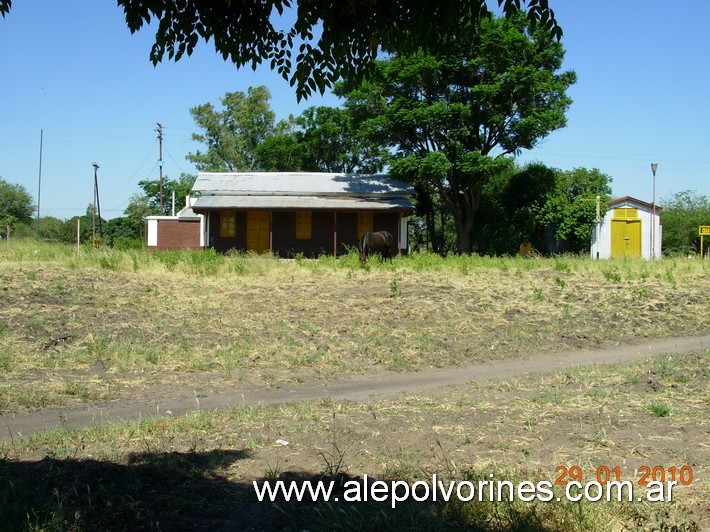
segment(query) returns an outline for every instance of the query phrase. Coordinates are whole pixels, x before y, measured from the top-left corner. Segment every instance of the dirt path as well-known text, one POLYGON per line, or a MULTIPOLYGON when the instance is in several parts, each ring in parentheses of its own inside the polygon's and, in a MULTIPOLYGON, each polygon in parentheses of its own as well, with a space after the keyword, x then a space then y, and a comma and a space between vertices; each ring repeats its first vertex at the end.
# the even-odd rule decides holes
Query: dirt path
POLYGON ((63 423, 68 428, 85 426, 97 421, 124 419, 136 419, 168 413, 175 415, 199 409, 207 410, 303 401, 329 397, 334 400, 364 401, 370 398, 382 398, 402 392, 415 393, 468 382, 510 377, 523 374, 553 371, 593 364, 603 365, 633 361, 651 356, 684 354, 710 348, 710 333, 705 336, 655 339, 634 345, 626 345, 598 351, 578 351, 554 354, 531 354, 523 359, 497 361, 493 363, 455 367, 415 373, 385 373, 374 376, 358 375, 319 385, 291 386, 276 390, 237 388, 230 392, 198 397, 192 388, 168 388, 143 392, 143 397, 84 407, 49 409, 32 412, 1 415, 0 440, 15 440, 63 423))

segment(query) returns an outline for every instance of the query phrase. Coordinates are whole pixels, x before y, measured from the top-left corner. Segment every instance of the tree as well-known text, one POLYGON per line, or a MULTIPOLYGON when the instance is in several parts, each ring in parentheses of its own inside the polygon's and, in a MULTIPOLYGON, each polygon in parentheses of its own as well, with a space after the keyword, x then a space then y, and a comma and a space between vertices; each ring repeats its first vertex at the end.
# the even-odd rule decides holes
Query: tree
POLYGON ((12 226, 18 223, 30 223, 35 209, 32 197, 23 185, 15 184, 11 184, 0 177, 0 225, 5 226, 6 237, 9 241, 12 226))
POLYGON ((551 132, 566 125, 565 113, 571 103, 565 92, 576 80, 575 72, 559 72, 564 54, 561 44, 542 31, 531 29, 524 16, 510 18, 483 20, 478 28, 451 38, 439 56, 418 53, 378 62, 377 72, 371 80, 358 87, 342 84, 336 90, 347 97, 346 106, 370 135, 395 151, 395 156, 390 167, 394 176, 412 181, 436 192, 453 216, 457 237, 457 250, 465 254, 471 251, 470 237, 484 184, 495 176, 509 171, 513 163, 508 155, 533 147, 551 132))
POLYGON ((51 216, 40 217, 39 224, 40 229, 39 234, 41 239, 45 241, 54 242, 62 242, 64 221, 51 216))
POLYGON ((310 107, 295 121, 301 128, 300 143, 304 150, 305 170, 348 173, 377 173, 383 169, 386 151, 368 141, 367 137, 354 127, 348 110, 340 108, 320 107, 310 107))
POLYGON ((387 154, 353 126, 349 111, 341 108, 321 107, 314 107, 307 108, 298 118, 292 120, 288 130, 265 139, 257 148, 258 167, 266 171, 300 171, 354 173, 376 173, 382 170, 387 154))
POLYGON ((139 238, 145 241, 146 222, 145 217, 159 213, 159 208, 151 208, 149 204, 149 198, 145 194, 137 193, 131 197, 127 206, 124 212, 127 223, 131 228, 134 238, 139 238))
MULTIPOLYGON (((131 197, 131 203, 144 201, 147 207, 146 215, 170 215, 172 211, 172 205, 171 201, 163 201, 162 212, 160 209, 160 180, 142 180, 138 183, 144 193, 131 197)), ((194 175, 182 173, 178 179, 174 180, 166 176, 163 179, 163 193, 164 197, 170 197, 174 191, 176 199, 176 211, 180 210, 180 206, 184 204, 185 197, 189 195, 196 179, 194 175)), ((127 208, 124 214, 129 215, 129 209, 127 208)))
POLYGON ((134 219, 128 216, 114 218, 107 221, 104 228, 104 236, 106 241, 110 246, 122 249, 139 248, 143 246, 144 241, 145 221, 140 219, 137 225, 134 219))
POLYGON ((275 114, 271 109, 269 102, 271 96, 267 87, 248 88, 248 95, 241 92, 227 93, 221 100, 224 109, 218 112, 210 102, 189 110, 197 125, 204 130, 204 134, 193 134, 193 139, 206 144, 208 148, 206 153, 197 152, 188 154, 187 159, 195 164, 199 171, 230 172, 251 171, 258 170, 256 149, 267 138, 289 127, 287 121, 275 127, 275 114))
MULTIPOLYGON (((240 68, 249 64, 253 69, 265 61, 295 88, 299 100, 317 90, 322 92, 341 77, 360 79, 368 73, 380 50, 391 53, 405 53, 421 47, 430 52, 490 14, 486 0, 449 0, 445 2, 432 2, 425 0, 375 0, 367 1, 325 0, 267 0, 256 2, 219 0, 117 0, 124 12, 127 26, 133 34, 153 20, 159 21, 149 59, 156 65, 167 54, 170 59, 178 60, 186 54, 190 55, 200 40, 213 41, 216 52, 240 68), (289 10, 295 13, 295 21, 289 29, 276 29, 285 22, 285 18, 276 17, 289 10)), ((526 10, 528 19, 559 39, 562 33, 546 0, 496 0, 505 13, 510 16, 522 8, 526 10)), ((13 0, 0 0, 0 14, 4 17, 10 9, 13 0)))
MULTIPOLYGON (((125 216, 111 221, 107 224, 106 233, 109 243, 114 244, 116 238, 145 240, 146 217, 154 215, 170 215, 172 210, 171 202, 163 202, 163 211, 160 210, 160 180, 143 180, 138 183, 143 191, 132 195, 124 212, 125 216)), ((176 181, 166 176, 163 180, 163 193, 170 195, 175 191, 176 201, 176 211, 182 208, 184 198, 189 195, 197 176, 182 173, 176 181)))
POLYGON ((590 243, 590 231, 596 221, 596 197, 599 196, 600 205, 604 205, 611 195, 611 177, 595 169, 578 168, 568 171, 549 168, 540 163, 533 163, 506 175, 498 176, 484 186, 482 206, 479 214, 481 222, 474 232, 474 247, 479 252, 493 254, 516 254, 522 242, 530 242, 534 249, 544 254, 568 251, 578 253, 587 251, 590 243))
POLYGON ((567 241, 567 250, 579 253, 588 251, 590 242, 590 232, 597 219, 597 200, 599 204, 599 216, 603 218, 606 211, 606 203, 611 197, 611 186, 612 178, 595 168, 589 169, 580 167, 569 171, 557 171, 556 185, 549 195, 542 214, 542 219, 548 227, 554 228, 554 235, 557 240, 567 241))
MULTIPOLYGON (((662 228, 662 239, 664 255, 680 254, 684 255, 700 253, 700 246, 699 225, 710 225, 710 197, 698 194, 697 192, 688 190, 663 199, 661 203, 663 207, 660 213, 662 228)), ((705 250, 710 249, 710 238, 705 238, 705 250)))

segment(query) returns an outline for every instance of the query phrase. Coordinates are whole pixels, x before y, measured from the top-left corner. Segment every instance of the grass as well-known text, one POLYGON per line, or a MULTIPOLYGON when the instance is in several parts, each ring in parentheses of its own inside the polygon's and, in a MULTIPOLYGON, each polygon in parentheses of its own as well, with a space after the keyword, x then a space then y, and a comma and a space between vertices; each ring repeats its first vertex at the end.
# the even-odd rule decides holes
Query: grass
MULTIPOLYGON (((310 529, 367 528, 601 529, 631 527, 660 528, 705 522, 701 508, 708 498, 707 449, 708 352, 684 357, 669 356, 613 368, 587 367, 572 371, 474 384, 433 394, 359 403, 325 401, 141 419, 133 422, 97 424, 80 430, 59 429, 0 443, 0 477, 13 480, 0 486, 0 520, 10 529, 90 529, 115 527, 132 528, 222 527, 251 510, 259 528, 299 525, 310 529), (550 478, 559 464, 577 464, 588 473, 618 463, 630 478, 641 465, 693 466, 698 482, 682 492, 679 504, 648 507, 639 505, 404 504, 393 513, 378 505, 287 507, 283 519, 253 505, 250 480, 372 474, 375 478, 418 480, 436 472, 453 479, 476 479, 492 472, 512 478, 550 478)), ((95 404, 185 387, 198 398, 242 385, 255 388, 326 384, 336 377, 392 371, 414 371, 641 341, 645 338, 702 334, 710 330, 710 295, 702 288, 710 272, 709 261, 678 259, 647 261, 593 261, 583 257, 540 258, 418 255, 360 265, 356 252, 335 258, 280 260, 270 256, 209 252, 84 249, 17 241, 0 244, 0 372, 0 413, 95 404)))
POLYGON ((402 395, 393 399, 355 403, 324 400, 266 407, 194 412, 177 417, 169 414, 132 421, 101 423, 75 431, 61 427, 0 445, 0 475, 10 481, 0 486, 0 518, 7 528, 74 529, 164 527, 226 527, 242 523, 246 510, 259 528, 307 527, 312 530, 367 529, 601 530, 630 528, 699 530, 708 525, 705 503, 710 492, 707 475, 708 449, 703 445, 710 389, 707 385, 710 351, 679 357, 659 357, 631 364, 606 367, 583 367, 572 371, 461 386, 426 395, 402 395), (279 504, 284 513, 272 514, 270 506, 253 503, 252 480, 359 479, 366 472, 372 479, 426 481, 434 474, 444 481, 510 480, 555 481, 559 465, 578 465, 588 481, 599 467, 619 465, 622 479, 637 482, 642 465, 691 466, 695 476, 692 485, 679 487, 673 504, 480 502, 402 503, 392 510, 389 503, 328 504, 279 504), (657 404, 658 395, 673 413, 670 418, 649 416, 649 404, 657 404), (637 385, 628 385, 637 376, 655 376, 658 389, 649 388, 645 378, 637 385), (676 375, 689 376, 683 387, 674 387, 676 375))

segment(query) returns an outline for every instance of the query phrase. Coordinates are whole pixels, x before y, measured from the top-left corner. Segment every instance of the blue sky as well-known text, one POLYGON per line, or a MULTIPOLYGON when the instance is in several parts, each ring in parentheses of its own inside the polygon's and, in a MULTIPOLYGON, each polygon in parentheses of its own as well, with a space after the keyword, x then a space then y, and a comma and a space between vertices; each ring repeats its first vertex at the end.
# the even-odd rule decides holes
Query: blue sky
MULTIPOLYGON (((116 2, 91 0, 16 0, 9 15, 0 21, 0 178, 24 185, 36 200, 38 187, 40 133, 43 129, 41 214, 65 218, 84 213, 93 196, 93 161, 99 164, 99 182, 102 216, 109 218, 122 215, 131 195, 138 191, 138 180, 158 178, 156 122, 164 124, 164 174, 173 177, 196 171, 184 156, 200 148, 190 137, 197 130, 188 109, 209 101, 216 105, 227 91, 246 91, 250 86, 267 85, 272 93, 271 104, 279 119, 302 112, 309 105, 337 105, 339 100, 328 94, 298 104, 292 87, 266 67, 239 70, 216 55, 209 44, 200 43, 193 55, 175 63, 166 61, 154 68, 148 58, 155 34, 148 27, 131 36, 116 2)), ((703 0, 625 0, 549 0, 564 31, 563 43, 567 51, 564 68, 576 71, 579 82, 568 91, 574 102, 568 114, 568 127, 550 134, 536 149, 522 153, 519 162, 538 161, 557 168, 594 167, 612 176, 614 196, 631 195, 650 202, 652 198, 651 162, 657 162, 656 200, 687 189, 710 195, 710 69, 710 46, 705 25, 710 18, 710 3, 703 0)))

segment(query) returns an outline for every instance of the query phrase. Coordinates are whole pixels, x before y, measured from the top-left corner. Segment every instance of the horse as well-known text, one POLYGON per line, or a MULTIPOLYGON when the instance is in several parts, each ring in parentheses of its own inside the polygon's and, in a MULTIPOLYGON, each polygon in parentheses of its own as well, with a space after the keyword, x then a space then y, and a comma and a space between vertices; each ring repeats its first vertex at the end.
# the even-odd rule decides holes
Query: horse
POLYGON ((394 242, 394 238, 391 233, 384 231, 379 231, 377 232, 365 232, 362 237, 359 243, 360 261, 365 262, 367 257, 375 253, 379 253, 382 261, 387 258, 391 261, 393 255, 392 250, 392 246, 394 242))

